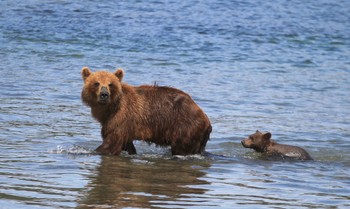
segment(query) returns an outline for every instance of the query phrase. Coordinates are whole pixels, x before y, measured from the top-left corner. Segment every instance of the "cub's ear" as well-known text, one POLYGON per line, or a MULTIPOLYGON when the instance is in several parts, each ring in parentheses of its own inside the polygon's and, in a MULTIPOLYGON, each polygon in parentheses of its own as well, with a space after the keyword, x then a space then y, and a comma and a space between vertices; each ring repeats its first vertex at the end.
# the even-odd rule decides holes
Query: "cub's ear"
POLYGON ((263 139, 266 140, 270 140, 272 135, 270 132, 265 133, 263 135, 263 139))
POLYGON ((81 71, 82 76, 84 81, 92 74, 92 71, 87 67, 83 67, 81 71))
POLYGON ((115 76, 120 80, 118 81, 122 81, 124 74, 124 73, 123 69, 120 68, 116 70, 114 74, 115 74, 115 76))

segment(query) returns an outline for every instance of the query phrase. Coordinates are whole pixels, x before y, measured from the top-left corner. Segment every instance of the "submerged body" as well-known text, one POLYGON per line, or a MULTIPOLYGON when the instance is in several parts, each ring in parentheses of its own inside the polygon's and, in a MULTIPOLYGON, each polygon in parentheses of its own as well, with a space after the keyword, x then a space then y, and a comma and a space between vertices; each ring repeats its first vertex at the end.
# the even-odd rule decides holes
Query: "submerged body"
POLYGON ((249 138, 242 140, 242 145, 246 148, 251 148, 258 152, 262 153, 269 157, 279 157, 287 159, 306 160, 312 160, 311 156, 302 148, 295 146, 289 145, 279 144, 272 140, 271 139, 271 133, 267 132, 268 133, 262 133, 258 131, 255 131, 257 132, 249 136, 249 138))
POLYGON ((149 86, 147 85, 135 87, 121 82, 123 75, 123 71, 119 69, 114 74, 106 71, 100 71, 92 73, 88 68, 83 68, 82 73, 84 80, 84 87, 82 93, 82 99, 84 103, 91 107, 92 114, 101 124, 102 128, 101 132, 103 140, 102 145, 97 148, 97 151, 103 154, 119 155, 122 150, 128 151, 129 154, 135 154, 136 150, 132 142, 135 139, 153 143, 160 146, 171 146, 172 155, 201 154, 204 150, 211 131, 211 125, 207 116, 193 100, 189 95, 177 89, 168 87, 149 86))

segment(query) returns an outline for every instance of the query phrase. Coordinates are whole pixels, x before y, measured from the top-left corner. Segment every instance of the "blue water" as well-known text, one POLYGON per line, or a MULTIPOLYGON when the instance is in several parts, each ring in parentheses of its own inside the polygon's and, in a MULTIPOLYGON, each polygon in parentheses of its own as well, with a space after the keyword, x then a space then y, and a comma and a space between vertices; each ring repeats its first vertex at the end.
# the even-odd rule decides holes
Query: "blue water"
POLYGON ((176 1, 111 1, 19 0, 1 0, 0 6, 0 208, 243 208, 346 208, 350 207, 350 42, 350 1, 300 1, 296 0, 268 1, 176 1), (214 127, 206 149, 211 155, 173 158, 168 150, 139 142, 135 143, 138 153, 135 157, 124 153, 120 157, 95 155, 93 151, 101 142, 99 124, 91 117, 89 108, 83 105, 80 99, 82 84, 80 71, 83 66, 112 71, 120 67, 125 70, 124 81, 132 85, 153 84, 172 86, 188 92, 207 114, 214 127), (304 147, 316 161, 307 162, 273 161, 266 160, 252 150, 243 148, 240 141, 258 129, 271 132, 277 142, 304 147))

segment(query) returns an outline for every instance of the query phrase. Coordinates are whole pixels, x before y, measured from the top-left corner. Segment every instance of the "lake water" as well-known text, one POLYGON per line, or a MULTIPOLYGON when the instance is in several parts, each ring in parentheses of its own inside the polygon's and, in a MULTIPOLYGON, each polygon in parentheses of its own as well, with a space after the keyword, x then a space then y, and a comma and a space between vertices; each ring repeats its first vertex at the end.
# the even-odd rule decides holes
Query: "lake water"
POLYGON ((156 1, 99 1, 33 0, 1 0, 0 8, 0 208, 233 208, 350 208, 350 1, 253 0, 245 1, 156 1), (112 71, 119 67, 125 70, 124 81, 132 85, 153 84, 172 86, 188 92, 207 114, 213 124, 213 132, 207 146, 208 156, 172 157, 169 149, 136 142, 137 155, 105 156, 96 155, 93 150, 101 143, 100 126, 90 115, 90 109, 82 104, 80 97, 82 82, 80 71, 83 66, 112 71), (240 141, 257 130, 271 132, 277 142, 304 147, 315 161, 276 161, 266 160, 252 150, 243 148, 240 141))

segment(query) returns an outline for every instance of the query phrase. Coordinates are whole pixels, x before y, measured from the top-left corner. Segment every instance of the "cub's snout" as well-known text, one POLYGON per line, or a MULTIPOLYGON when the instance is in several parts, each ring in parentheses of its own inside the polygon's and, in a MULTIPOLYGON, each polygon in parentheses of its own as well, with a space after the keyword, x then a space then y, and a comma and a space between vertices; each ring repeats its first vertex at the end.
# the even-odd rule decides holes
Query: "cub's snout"
POLYGON ((252 147, 251 146, 251 142, 252 144, 251 140, 247 139, 243 139, 241 142, 243 146, 243 147, 248 148, 252 147))

